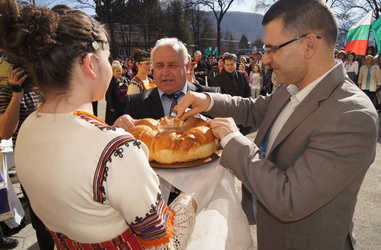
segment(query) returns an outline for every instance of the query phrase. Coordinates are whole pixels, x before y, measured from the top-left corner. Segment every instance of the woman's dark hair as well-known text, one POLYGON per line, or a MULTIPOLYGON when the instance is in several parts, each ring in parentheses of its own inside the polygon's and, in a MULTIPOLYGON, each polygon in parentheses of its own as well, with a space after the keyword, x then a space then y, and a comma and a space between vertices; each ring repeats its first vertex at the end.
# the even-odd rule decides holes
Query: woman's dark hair
POLYGON ((0 48, 26 65, 36 84, 44 92, 57 91, 64 94, 69 88, 69 83, 72 76, 72 71, 76 61, 82 58, 88 53, 95 53, 101 47, 109 46, 107 42, 102 40, 102 35, 107 35, 103 25, 83 12, 78 10, 73 9, 65 5, 59 5, 51 9, 44 7, 40 7, 29 5, 21 6, 14 0, 0 0, 0 48))
POLYGON ((144 50, 139 49, 135 49, 133 53, 133 58, 135 62, 141 62, 147 59, 148 58, 150 58, 150 53, 144 50))
POLYGON ((348 55, 353 55, 354 56, 354 60, 356 60, 356 56, 355 52, 351 51, 350 50, 347 54, 348 58, 350 56, 348 55))
POLYGON ((371 50, 372 51, 370 55, 369 53, 369 55, 375 56, 375 51, 376 53, 375 48, 374 46, 369 46, 366 51, 367 56, 368 54, 368 50, 371 50))

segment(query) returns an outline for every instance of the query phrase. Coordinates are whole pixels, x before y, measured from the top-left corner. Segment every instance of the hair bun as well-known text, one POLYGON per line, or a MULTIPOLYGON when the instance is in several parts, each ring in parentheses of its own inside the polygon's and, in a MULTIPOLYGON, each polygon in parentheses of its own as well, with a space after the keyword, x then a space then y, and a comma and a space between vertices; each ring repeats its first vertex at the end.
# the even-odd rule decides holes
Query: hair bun
POLYGON ((0 26, 1 40, 0 47, 7 51, 17 58, 24 61, 33 62, 41 59, 48 54, 50 50, 55 43, 56 32, 59 17, 58 14, 45 7, 26 6, 20 9, 20 11, 16 1, 7 1, 5 13, 1 13, 0 26))

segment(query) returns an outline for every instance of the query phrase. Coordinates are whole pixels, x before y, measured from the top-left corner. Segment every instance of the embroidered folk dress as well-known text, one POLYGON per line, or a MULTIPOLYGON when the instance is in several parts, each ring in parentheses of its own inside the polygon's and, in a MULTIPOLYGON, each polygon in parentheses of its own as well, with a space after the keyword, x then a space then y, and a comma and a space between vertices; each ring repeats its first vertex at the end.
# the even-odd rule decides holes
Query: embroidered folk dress
POLYGON ((72 241, 83 243, 97 243, 111 240, 124 235, 130 228, 143 248, 167 249, 167 246, 186 244, 194 223, 194 212, 189 201, 184 207, 184 198, 181 203, 173 204, 168 208, 160 193, 158 178, 148 163, 148 150, 146 146, 124 130, 120 128, 112 127, 106 125, 95 117, 83 112, 50 114, 35 112, 29 116, 22 126, 19 134, 15 158, 18 176, 28 195, 35 212, 48 228, 55 233, 56 245, 66 237, 72 241))
POLYGON ((129 95, 133 94, 137 94, 142 93, 151 88, 157 87, 156 86, 156 85, 152 79, 148 77, 147 79, 148 79, 149 84, 144 84, 144 83, 141 79, 136 76, 130 81, 128 88, 128 93, 129 95))

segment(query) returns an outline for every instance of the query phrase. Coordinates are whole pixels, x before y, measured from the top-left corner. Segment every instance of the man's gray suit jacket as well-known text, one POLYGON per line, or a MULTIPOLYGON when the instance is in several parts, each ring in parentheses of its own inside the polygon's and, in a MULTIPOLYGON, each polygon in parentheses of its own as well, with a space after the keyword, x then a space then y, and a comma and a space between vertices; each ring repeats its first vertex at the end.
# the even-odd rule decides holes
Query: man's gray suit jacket
MULTIPOLYGON (((346 78, 344 67, 340 65, 328 74, 308 95, 297 107, 281 129, 268 153, 267 160, 262 157, 258 148, 266 133, 290 98, 285 85, 279 87, 275 93, 269 96, 262 96, 257 99, 234 97, 227 95, 210 94, 214 100, 214 105, 207 115, 233 118, 237 124, 259 128, 254 144, 245 137, 235 137, 224 147, 221 159, 221 165, 232 170, 250 192, 258 198, 257 225, 258 248, 262 250, 298 249, 319 250, 353 249, 355 245, 352 234, 353 224, 352 220, 359 189, 367 170, 374 159, 377 140, 379 117, 368 97, 346 78)), ((248 215, 252 215, 252 205, 250 204, 243 209, 248 215)))

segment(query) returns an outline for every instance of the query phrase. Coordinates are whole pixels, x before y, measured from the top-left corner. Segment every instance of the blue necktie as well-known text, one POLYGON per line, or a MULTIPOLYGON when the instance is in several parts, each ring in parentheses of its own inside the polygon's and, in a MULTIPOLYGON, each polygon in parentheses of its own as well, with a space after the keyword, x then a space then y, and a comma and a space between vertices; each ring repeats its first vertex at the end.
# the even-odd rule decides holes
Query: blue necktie
MULTIPOLYGON (((259 147, 262 157, 265 157, 266 155, 267 147, 268 143, 269 133, 270 129, 268 129, 262 141, 262 142, 259 147)), ((254 216, 256 219, 257 213, 257 199, 255 195, 252 195, 252 199, 253 207, 254 216)))
POLYGON ((261 152, 262 157, 265 157, 266 155, 267 147, 268 143, 269 133, 270 129, 268 129, 264 137, 262 142, 259 147, 261 152))
POLYGON ((177 100, 182 94, 182 92, 178 93, 170 94, 163 94, 167 97, 172 101, 172 103, 170 107, 169 114, 171 117, 171 114, 174 109, 174 108, 177 104, 177 100))

